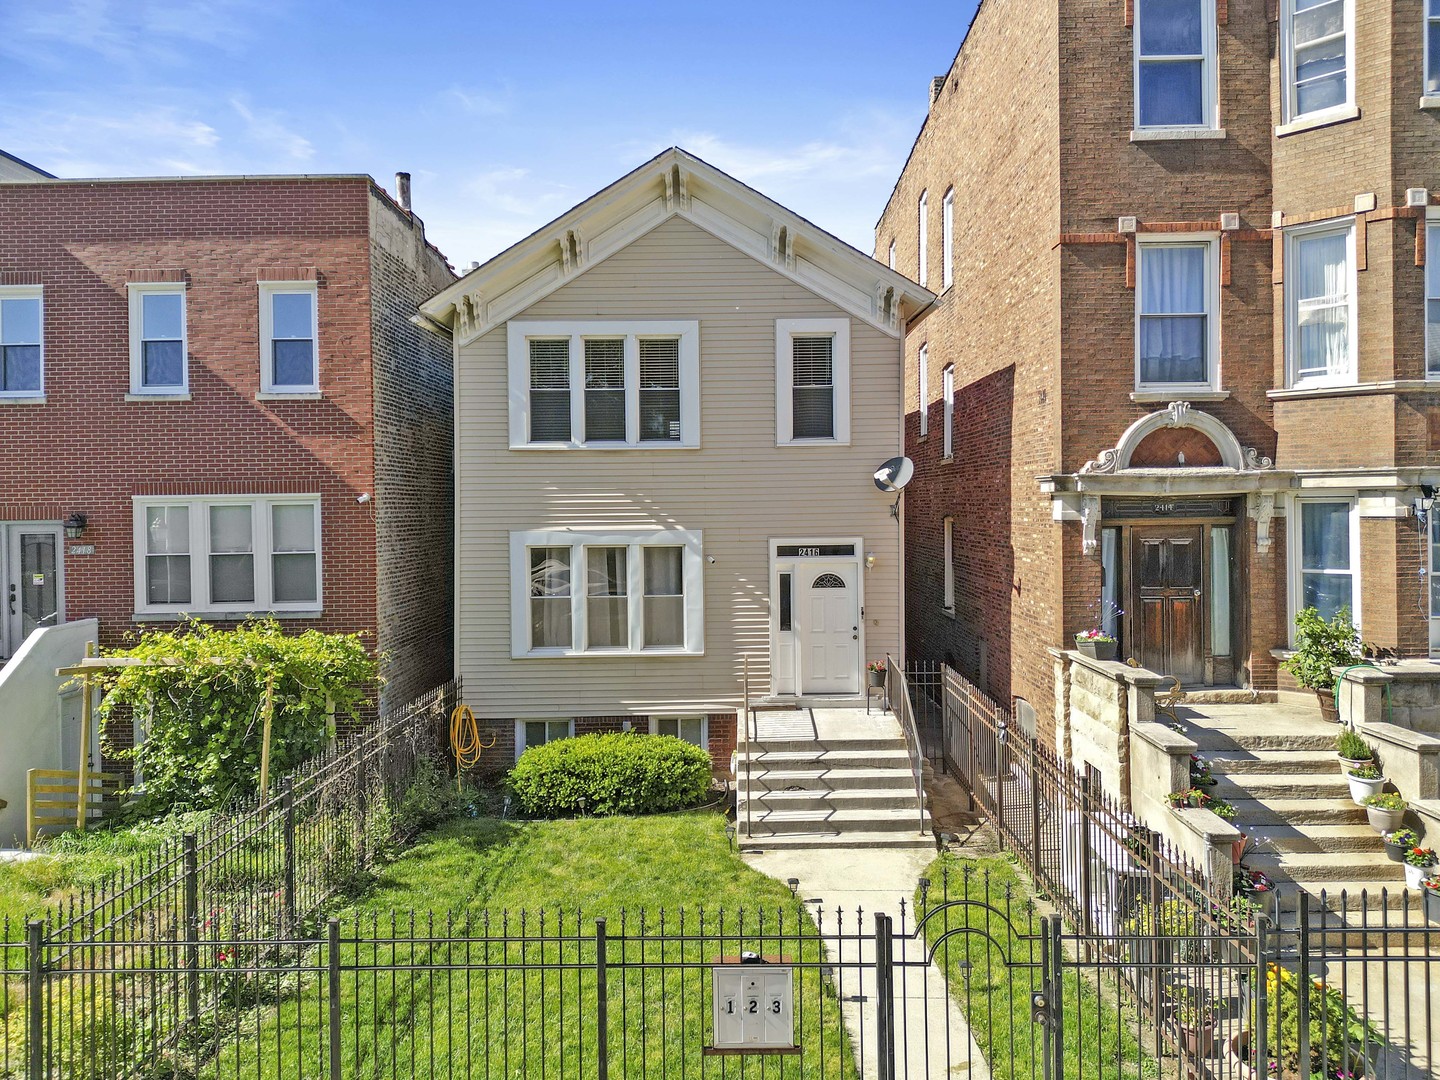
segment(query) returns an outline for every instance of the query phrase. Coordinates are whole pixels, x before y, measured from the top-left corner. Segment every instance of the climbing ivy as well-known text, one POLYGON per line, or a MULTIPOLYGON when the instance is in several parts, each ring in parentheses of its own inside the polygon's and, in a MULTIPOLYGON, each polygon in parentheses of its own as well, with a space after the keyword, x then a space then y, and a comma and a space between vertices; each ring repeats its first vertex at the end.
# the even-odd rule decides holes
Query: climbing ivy
POLYGON ((98 713, 107 754, 132 761, 144 788, 135 792, 145 813, 213 806, 258 788, 267 675, 275 676, 270 771, 272 780, 323 748, 334 733, 335 718, 357 719, 378 681, 378 666, 358 634, 326 634, 314 629, 286 635, 274 619, 246 621, 234 630, 222 630, 194 620, 175 630, 147 630, 133 647, 106 651, 106 657, 131 657, 156 663, 110 671, 104 678, 105 691, 98 713), (136 747, 116 748, 130 742, 132 720, 143 736, 136 747))

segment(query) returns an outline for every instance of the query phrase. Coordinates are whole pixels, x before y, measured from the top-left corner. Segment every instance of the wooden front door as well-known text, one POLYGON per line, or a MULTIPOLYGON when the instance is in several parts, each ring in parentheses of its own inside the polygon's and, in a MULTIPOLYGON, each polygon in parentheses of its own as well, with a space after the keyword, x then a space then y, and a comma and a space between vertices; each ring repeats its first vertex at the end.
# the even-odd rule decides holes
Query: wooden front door
POLYGON ((1200 526, 1170 527, 1137 528, 1134 533, 1134 596, 1137 608, 1134 621, 1137 630, 1138 660, 1143 666, 1159 673, 1176 676, 1185 684, 1204 682, 1203 613, 1203 532, 1200 526))

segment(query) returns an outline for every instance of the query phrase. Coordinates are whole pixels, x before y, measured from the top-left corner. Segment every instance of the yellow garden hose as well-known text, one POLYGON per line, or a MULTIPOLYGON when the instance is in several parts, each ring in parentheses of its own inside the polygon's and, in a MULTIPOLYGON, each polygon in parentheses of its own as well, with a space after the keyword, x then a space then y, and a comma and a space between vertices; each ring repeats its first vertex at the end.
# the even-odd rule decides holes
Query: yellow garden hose
POLYGON ((479 763, 483 751, 495 746, 497 735, 492 731, 489 743, 482 743, 477 721, 468 705, 460 704, 452 711, 450 729, 451 748, 457 764, 457 788, 464 771, 472 769, 479 763))

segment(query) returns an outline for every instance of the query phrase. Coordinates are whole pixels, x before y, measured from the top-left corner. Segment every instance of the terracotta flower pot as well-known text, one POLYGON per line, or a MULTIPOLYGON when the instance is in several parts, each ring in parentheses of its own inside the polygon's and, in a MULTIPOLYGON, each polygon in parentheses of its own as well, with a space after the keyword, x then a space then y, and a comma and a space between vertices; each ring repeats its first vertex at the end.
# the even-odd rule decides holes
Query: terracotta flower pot
POLYGON ((1323 720, 1336 724, 1340 722, 1339 713, 1333 689, 1318 690, 1314 691, 1317 698, 1323 720))
POLYGON ((1213 1055, 1214 1047, 1215 1024, 1213 1020, 1208 1021, 1198 1028, 1187 1027, 1182 1025, 1180 1029, 1182 1040, 1187 1056, 1191 1058, 1208 1058, 1213 1055))

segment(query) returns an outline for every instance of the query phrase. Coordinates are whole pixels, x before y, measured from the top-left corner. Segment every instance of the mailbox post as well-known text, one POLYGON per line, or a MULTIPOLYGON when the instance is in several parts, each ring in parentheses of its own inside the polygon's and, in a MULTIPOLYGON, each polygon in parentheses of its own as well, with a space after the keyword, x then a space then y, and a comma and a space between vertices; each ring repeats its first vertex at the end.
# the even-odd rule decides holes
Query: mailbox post
POLYGON ((795 1042, 793 968, 782 958, 764 958, 748 955, 737 961, 726 958, 712 966, 713 1045, 704 1047, 705 1054, 799 1054, 800 1048, 795 1042))

